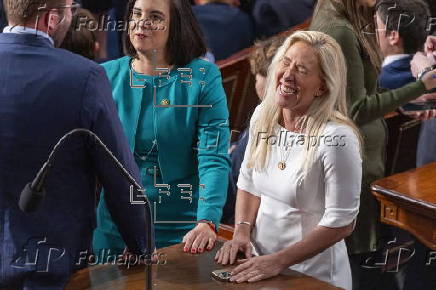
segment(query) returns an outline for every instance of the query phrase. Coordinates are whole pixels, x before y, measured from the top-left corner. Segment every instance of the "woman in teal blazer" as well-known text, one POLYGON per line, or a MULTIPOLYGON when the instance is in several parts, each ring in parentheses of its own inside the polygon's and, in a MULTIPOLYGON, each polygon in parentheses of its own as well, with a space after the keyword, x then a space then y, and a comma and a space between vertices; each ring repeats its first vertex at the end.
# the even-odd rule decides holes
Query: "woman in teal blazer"
MULTIPOLYGON (((198 58, 207 52, 188 0, 153 1, 149 0, 130 0, 128 4, 128 18, 126 22, 130 24, 125 40, 126 49, 128 56, 103 64, 113 88, 113 94, 120 118, 136 161, 141 171, 142 182, 153 209, 156 234, 156 244, 158 248, 185 241, 185 250, 196 254, 212 248, 216 239, 216 232, 222 213, 222 209, 225 202, 230 163, 227 151, 229 142, 228 113, 226 98, 219 69, 213 64, 198 58)), ((93 244, 95 253, 120 254, 125 246, 106 208, 103 191, 98 209, 97 227, 95 231, 93 244)))

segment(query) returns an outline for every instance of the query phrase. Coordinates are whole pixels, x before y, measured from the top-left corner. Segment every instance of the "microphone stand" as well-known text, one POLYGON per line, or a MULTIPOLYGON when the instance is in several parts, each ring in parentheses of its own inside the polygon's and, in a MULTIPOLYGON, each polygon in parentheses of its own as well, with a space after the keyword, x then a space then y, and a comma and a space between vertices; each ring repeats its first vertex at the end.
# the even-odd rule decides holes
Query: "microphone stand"
MULTIPOLYGON (((50 169, 53 163, 53 160, 61 145, 67 138, 76 134, 83 134, 93 137, 111 158, 117 167, 125 177, 129 180, 131 184, 135 186, 138 191, 143 191, 143 189, 136 181, 107 147, 96 134, 89 130, 85 129, 74 129, 63 136, 54 147, 47 160, 37 174, 34 180, 30 183, 26 184, 20 196, 19 207, 23 212, 33 212, 38 208, 45 195, 44 183, 49 174, 50 169)), ((145 209, 146 237, 146 290, 152 290, 152 256, 153 252, 151 248, 152 242, 151 238, 152 234, 152 229, 151 224, 152 220, 151 205, 146 195, 142 195, 144 198, 145 209)))

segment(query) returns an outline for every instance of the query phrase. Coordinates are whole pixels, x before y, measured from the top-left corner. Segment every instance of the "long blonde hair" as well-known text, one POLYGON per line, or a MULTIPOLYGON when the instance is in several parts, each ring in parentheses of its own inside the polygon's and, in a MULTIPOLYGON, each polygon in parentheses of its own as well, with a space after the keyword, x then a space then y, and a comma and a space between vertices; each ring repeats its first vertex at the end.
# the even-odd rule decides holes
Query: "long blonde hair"
MULTIPOLYGON (((296 43, 301 41, 309 45, 316 51, 323 78, 327 89, 325 93, 320 97, 315 98, 301 122, 301 132, 307 136, 314 136, 318 138, 322 132, 326 124, 331 121, 343 124, 351 127, 362 145, 359 131, 352 121, 347 117, 346 96, 346 63, 339 44, 331 37, 321 32, 311 31, 297 31, 285 40, 284 44, 278 50, 269 68, 265 92, 265 98, 259 107, 250 129, 251 138, 256 139, 260 132, 265 133, 269 136, 275 135, 278 122, 282 116, 282 111, 276 101, 276 88, 277 84, 276 75, 280 63, 289 48, 296 43)), ((259 171, 264 169, 270 154, 271 146, 268 142, 251 142, 250 152, 248 166, 253 167, 259 171)), ((306 156, 304 166, 303 176, 306 176, 312 165, 317 146, 310 146, 310 142, 306 142, 306 156)))
POLYGON ((380 72, 381 64, 381 56, 377 42, 375 31, 372 34, 364 33, 364 27, 369 24, 375 25, 374 18, 375 9, 372 7, 368 7, 362 6, 358 0, 318 0, 312 19, 317 29, 315 30, 321 29, 325 30, 332 22, 331 16, 327 18, 325 14, 321 15, 323 10, 330 9, 333 13, 332 17, 345 18, 350 23, 355 34, 359 42, 370 59, 371 63, 376 70, 380 72))

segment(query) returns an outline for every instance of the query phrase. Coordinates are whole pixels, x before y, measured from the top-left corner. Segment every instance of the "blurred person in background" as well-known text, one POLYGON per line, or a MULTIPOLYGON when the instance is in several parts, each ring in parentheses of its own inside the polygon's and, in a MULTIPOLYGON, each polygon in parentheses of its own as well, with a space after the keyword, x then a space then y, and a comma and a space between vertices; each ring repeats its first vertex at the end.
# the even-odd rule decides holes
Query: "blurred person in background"
POLYGON ((202 29, 208 47, 214 56, 216 61, 224 59, 239 51, 252 45, 254 38, 254 25, 249 15, 238 7, 240 1, 236 0, 194 0, 197 5, 193 6, 193 11, 202 29))
POLYGON ((316 0, 253 0, 252 16, 254 18, 256 30, 256 38, 263 38, 271 36, 288 29, 294 26, 302 23, 312 16, 313 11, 316 0))
POLYGON ((95 60, 100 47, 99 43, 97 42, 96 35, 94 28, 96 27, 96 20, 93 16, 88 10, 84 9, 79 9, 75 15, 73 16, 72 23, 60 47, 62 48, 83 56, 91 60, 95 60))
POLYGON ((117 23, 123 22, 127 6, 127 0, 77 0, 81 3, 82 7, 90 11, 99 24, 99 29, 95 32, 97 41, 99 43, 100 47, 96 56, 97 60, 101 62, 105 60, 109 60, 118 58, 124 56, 122 40, 123 30, 119 30, 115 28, 117 23), (107 26, 109 27, 109 29, 100 29, 107 26))

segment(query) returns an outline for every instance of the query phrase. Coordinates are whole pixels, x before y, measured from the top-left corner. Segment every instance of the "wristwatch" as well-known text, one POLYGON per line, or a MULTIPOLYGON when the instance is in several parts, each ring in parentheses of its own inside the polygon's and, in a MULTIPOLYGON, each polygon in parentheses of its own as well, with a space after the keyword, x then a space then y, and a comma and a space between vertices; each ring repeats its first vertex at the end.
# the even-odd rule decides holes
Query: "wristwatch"
POLYGON ((435 69, 436 69, 436 65, 432 65, 432 66, 427 67, 422 70, 418 73, 417 78, 418 80, 422 80, 422 77, 427 73, 435 69))

